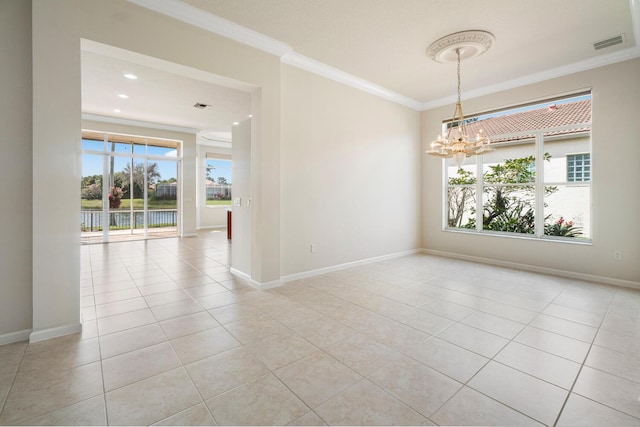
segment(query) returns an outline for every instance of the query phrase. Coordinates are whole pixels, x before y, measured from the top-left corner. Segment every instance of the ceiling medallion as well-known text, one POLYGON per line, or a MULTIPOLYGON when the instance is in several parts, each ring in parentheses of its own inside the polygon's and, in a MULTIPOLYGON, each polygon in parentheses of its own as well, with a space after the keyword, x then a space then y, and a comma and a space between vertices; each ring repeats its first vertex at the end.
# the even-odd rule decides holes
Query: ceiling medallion
POLYGON ((487 51, 493 44, 495 40, 494 36, 488 32, 480 30, 471 30, 458 32, 442 37, 431 44, 427 50, 427 54, 433 61, 444 63, 457 62, 457 55, 456 51, 460 48, 460 59, 462 60, 480 55, 487 51))

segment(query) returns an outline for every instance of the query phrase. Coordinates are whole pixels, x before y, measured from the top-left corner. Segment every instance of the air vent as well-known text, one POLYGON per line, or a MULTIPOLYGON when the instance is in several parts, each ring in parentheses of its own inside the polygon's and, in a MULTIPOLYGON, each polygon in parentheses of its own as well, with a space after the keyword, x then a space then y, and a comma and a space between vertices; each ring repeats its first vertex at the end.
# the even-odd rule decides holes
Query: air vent
POLYGON ((594 43, 593 46, 595 50, 598 50, 610 47, 616 45, 624 43, 625 39, 624 38, 624 34, 623 34, 604 40, 594 43))
POLYGON ((208 104, 200 103, 195 103, 194 106, 194 108, 203 109, 209 106, 208 104))

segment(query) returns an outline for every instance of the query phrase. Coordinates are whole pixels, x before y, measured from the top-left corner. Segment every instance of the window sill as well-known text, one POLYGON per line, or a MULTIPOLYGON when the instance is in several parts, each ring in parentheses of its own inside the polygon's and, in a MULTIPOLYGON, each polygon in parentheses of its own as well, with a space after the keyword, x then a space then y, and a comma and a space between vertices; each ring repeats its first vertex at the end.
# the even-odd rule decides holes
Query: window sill
POLYGON ((585 239, 567 238, 552 236, 545 236, 539 237, 535 235, 520 234, 503 232, 487 231, 477 232, 476 230, 472 230, 453 228, 444 228, 443 231, 447 232, 481 236, 489 236, 505 238, 525 240, 547 242, 571 244, 574 245, 591 246, 593 243, 592 239, 585 239))

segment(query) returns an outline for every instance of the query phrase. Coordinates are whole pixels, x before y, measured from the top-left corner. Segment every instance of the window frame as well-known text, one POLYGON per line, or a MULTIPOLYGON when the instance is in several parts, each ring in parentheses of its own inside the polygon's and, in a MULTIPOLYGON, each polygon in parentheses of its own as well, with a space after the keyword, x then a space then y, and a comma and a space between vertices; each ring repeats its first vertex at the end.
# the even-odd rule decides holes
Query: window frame
POLYGON ((231 198, 228 203, 223 204, 211 205, 207 204, 208 199, 207 196, 207 178, 208 160, 229 161, 229 168, 232 175, 232 167, 233 161, 230 155, 218 153, 207 152, 204 157, 204 176, 203 185, 204 189, 203 193, 203 203, 205 208, 210 209, 228 209, 232 207, 233 203, 233 194, 232 183, 230 183, 231 187, 230 190, 231 194, 231 198))
POLYGON ((575 183, 590 182, 591 180, 591 152, 582 152, 580 153, 566 153, 567 182, 570 183, 577 182, 575 183), (570 159, 576 159, 580 156, 581 161, 580 165, 582 168, 580 179, 576 179, 576 172, 575 170, 576 164, 573 165, 574 169, 573 174, 574 174, 573 179, 570 179, 570 175, 569 166, 570 159), (588 179, 584 179, 586 171, 585 168, 585 157, 588 156, 588 162, 589 160, 588 169, 588 179))
MULTIPOLYGON (((535 169, 536 175, 534 184, 535 192, 535 230, 533 234, 488 230, 483 229, 484 187, 496 185, 484 182, 483 159, 481 155, 475 156, 475 184, 461 184, 449 185, 449 180, 447 159, 442 158, 443 180, 442 229, 448 232, 498 236, 523 239, 553 241, 568 243, 592 245, 593 239, 593 230, 591 224, 588 233, 588 238, 582 238, 545 235, 544 198, 544 190, 546 186, 560 185, 567 186, 589 186, 590 202, 593 198, 593 178, 592 167, 593 163, 592 148, 592 122, 582 122, 568 125, 496 135, 491 135, 492 139, 514 138, 534 135, 534 137, 505 143, 494 143, 495 147, 521 144, 526 141, 532 141, 535 145, 535 169), (555 132, 575 129, 577 124, 590 129, 575 134, 587 135, 589 139, 589 152, 580 152, 575 154, 589 154, 589 181, 581 181, 551 182, 545 182, 544 173, 544 151, 545 134, 551 134, 555 132), (449 204, 448 196, 450 188, 462 188, 465 187, 473 187, 475 192, 475 228, 452 227, 448 226, 449 216, 449 204)), ((584 93, 562 97, 566 99, 588 94, 584 93)), ((593 218, 592 205, 591 201, 589 207, 589 218, 593 218)), ((543 105, 551 101, 541 101, 535 104, 543 105)), ((513 185, 532 185, 529 183, 513 185)), ((568 170, 564 177, 568 179, 568 170)), ((503 186, 513 184, 499 184, 503 186)), ((566 153, 567 156, 575 153, 566 153)), ((482 113, 474 116, 482 116, 482 113)), ((591 92, 587 93, 592 97, 591 92)))

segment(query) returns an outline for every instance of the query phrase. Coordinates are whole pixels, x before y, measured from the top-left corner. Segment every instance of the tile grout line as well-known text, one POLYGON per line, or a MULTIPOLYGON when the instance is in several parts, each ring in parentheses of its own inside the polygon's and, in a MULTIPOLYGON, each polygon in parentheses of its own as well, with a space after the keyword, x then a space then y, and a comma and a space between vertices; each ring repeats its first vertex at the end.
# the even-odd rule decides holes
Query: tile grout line
MULTIPOLYGON (((507 341, 507 343, 503 346, 479 369, 464 383, 462 383, 462 387, 436 410, 432 415, 434 415, 448 402, 457 394, 466 387, 467 387, 500 404, 537 422, 541 422, 531 416, 496 399, 491 396, 487 395, 481 391, 474 388, 469 385, 469 384, 487 365, 493 361, 504 366, 535 378, 540 380, 540 379, 532 375, 496 361, 495 357, 499 354, 510 344, 518 341, 514 341, 517 336, 527 327, 531 324, 539 314, 551 304, 553 300, 552 300, 527 323, 522 325, 525 325, 520 331, 507 341)), ((470 314, 466 316, 459 320, 456 324, 461 323, 459 324, 467 325, 461 322, 474 313, 470 313, 470 314)), ((490 333, 490 332, 482 330, 483 329, 473 328, 485 332, 490 333)), ((467 349, 464 350, 470 351, 475 354, 479 354, 467 349)), ((450 344, 458 346, 457 344, 451 343, 450 344)), ((464 349, 464 347, 457 346, 459 347, 464 349)), ((558 297, 559 293, 554 299, 558 297)), ((505 320, 511 320, 510 318, 505 320)), ((451 326, 452 328, 455 324, 451 326)), ((485 357, 487 356, 479 355, 485 357)))
POLYGON ((576 376, 567 395, 553 424, 553 427, 556 427, 561 417, 567 403, 579 379, 586 362, 597 337, 604 322, 611 309, 611 305, 613 300, 613 297, 608 306, 607 310, 600 322, 583 360, 576 376))
POLYGON ((20 361, 17 367, 6 395, 2 402, 2 406, 0 406, 0 417, 5 414, 6 404, 8 401, 16 381, 19 372, 21 367, 27 350, 29 345, 28 340, 27 343, 22 351, 22 356, 21 354, 20 361))
POLYGON ((96 329, 98 348, 98 352, 100 359, 100 369, 102 384, 102 395, 104 407, 105 415, 105 425, 108 426, 109 424, 109 414, 106 394, 104 374, 103 363, 103 358, 101 345, 100 338, 100 332, 98 328, 97 305, 95 299, 95 285, 93 281, 93 257, 90 252, 90 264, 92 280, 92 285, 94 293, 94 309, 96 325, 96 329))

